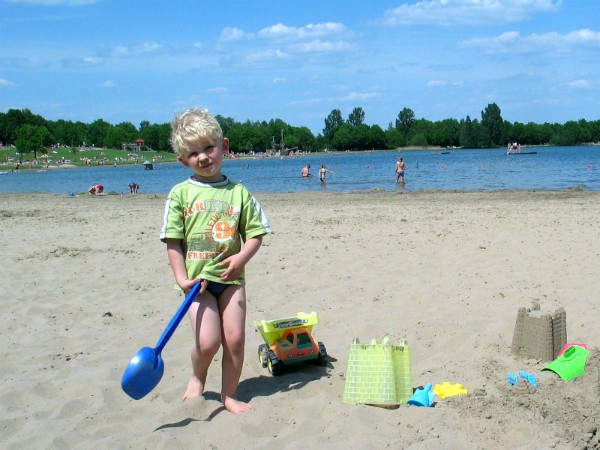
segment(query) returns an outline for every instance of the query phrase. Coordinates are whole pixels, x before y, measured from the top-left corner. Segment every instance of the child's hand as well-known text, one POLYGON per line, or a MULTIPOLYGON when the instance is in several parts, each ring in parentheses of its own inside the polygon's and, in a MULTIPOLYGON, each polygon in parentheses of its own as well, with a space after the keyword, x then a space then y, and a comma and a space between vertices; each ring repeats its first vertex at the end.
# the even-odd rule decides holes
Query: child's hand
POLYGON ((180 285, 180 286, 186 294, 190 291, 195 284, 200 281, 202 282, 201 289, 199 293, 200 294, 205 291, 208 285, 208 281, 206 280, 201 279, 200 277, 196 277, 195 279, 189 280, 184 280, 180 285))
POLYGON ((238 253, 227 258, 220 262, 219 266, 223 267, 226 266, 227 268, 221 276, 220 278, 222 282, 231 282, 237 280, 241 275, 243 271, 245 263, 244 258, 238 253))

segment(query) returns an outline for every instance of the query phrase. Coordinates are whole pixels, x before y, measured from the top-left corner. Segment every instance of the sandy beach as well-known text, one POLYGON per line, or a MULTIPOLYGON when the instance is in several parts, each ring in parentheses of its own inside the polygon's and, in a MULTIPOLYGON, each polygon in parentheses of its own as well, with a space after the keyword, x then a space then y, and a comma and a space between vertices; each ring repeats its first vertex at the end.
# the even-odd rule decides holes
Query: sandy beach
POLYGON ((148 194, 98 197, 39 194, 0 194, 2 307, 0 329, 2 344, 0 403, 2 411, 0 441, 1 448, 104 449, 249 449, 346 448, 477 449, 600 448, 600 327, 598 262, 600 257, 600 192, 367 192, 349 193, 324 191, 289 194, 254 193, 266 211, 274 231, 247 268, 248 315, 245 364, 237 396, 253 405, 253 411, 237 417, 220 405, 220 360, 212 364, 204 397, 182 403, 181 399, 190 373, 189 350, 193 342, 186 317, 163 352, 166 373, 158 386, 144 399, 133 401, 120 389, 121 376, 131 357, 143 346, 153 346, 183 299, 174 288, 164 244, 159 241, 165 196, 148 194), (432 409, 403 405, 395 409, 342 403, 349 346, 355 336, 364 343, 387 336, 393 341, 408 340, 412 356, 412 387, 449 382, 462 384, 470 393, 444 399, 437 397, 432 409), (586 343, 591 350, 583 376, 567 381, 541 369, 551 362, 518 357, 510 352, 516 317, 521 306, 545 314, 562 307, 566 310, 568 340, 586 343), (305 364, 275 378, 257 360, 257 346, 263 342, 252 326, 253 320, 286 317, 301 311, 318 311, 320 321, 313 332, 326 346, 331 359, 327 367, 305 364), (535 392, 522 394, 507 386, 507 372, 535 372, 539 385, 535 392))

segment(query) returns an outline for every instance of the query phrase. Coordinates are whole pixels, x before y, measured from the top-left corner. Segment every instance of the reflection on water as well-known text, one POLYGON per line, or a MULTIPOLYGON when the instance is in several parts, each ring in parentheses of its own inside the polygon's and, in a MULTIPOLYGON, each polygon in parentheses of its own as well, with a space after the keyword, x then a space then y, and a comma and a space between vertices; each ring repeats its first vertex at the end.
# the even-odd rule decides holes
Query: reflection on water
MULTIPOLYGON (((430 190, 502 190, 513 189, 558 190, 576 187, 592 190, 600 190, 600 178, 597 173, 600 163, 600 147, 543 147, 537 148, 538 154, 506 155, 504 149, 480 150, 451 150, 447 155, 429 151, 379 152, 309 156, 294 158, 240 159, 225 161, 223 171, 231 180, 243 182, 252 192, 292 192, 321 189, 316 169, 311 178, 302 178, 300 170, 308 163, 315 169, 324 163, 336 174, 328 174, 326 190, 342 191, 380 189, 386 191, 405 190, 409 191, 430 190), (395 163, 398 155, 402 155, 407 165, 405 185, 400 187, 395 181, 395 163)), ((84 192, 93 184, 102 183, 106 191, 127 193, 130 180, 141 185, 140 192, 166 194, 172 186, 191 175, 191 171, 178 163, 154 165, 155 170, 145 171, 141 165, 114 167, 110 166, 72 169, 59 169, 42 172, 25 171, 0 176, 0 192, 42 192, 57 193, 84 192)))

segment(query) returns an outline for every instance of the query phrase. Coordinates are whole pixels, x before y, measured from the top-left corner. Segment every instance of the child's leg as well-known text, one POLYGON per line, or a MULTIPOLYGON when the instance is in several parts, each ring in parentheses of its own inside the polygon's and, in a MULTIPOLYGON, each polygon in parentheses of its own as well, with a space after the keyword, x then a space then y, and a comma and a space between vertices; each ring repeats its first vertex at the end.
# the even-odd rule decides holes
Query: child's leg
POLYGON ((184 400, 202 395, 205 386, 208 368, 221 345, 221 335, 219 311, 216 300, 212 294, 204 291, 190 307, 188 314, 195 340, 195 344, 191 351, 193 373, 189 380, 188 385, 183 397, 184 400))
POLYGON ((223 403, 226 409, 233 413, 240 414, 251 409, 250 405, 236 399, 236 393, 240 378, 244 359, 245 333, 246 305, 245 287, 233 285, 227 288, 220 296, 218 301, 221 316, 223 356, 222 363, 222 390, 221 395, 223 403))

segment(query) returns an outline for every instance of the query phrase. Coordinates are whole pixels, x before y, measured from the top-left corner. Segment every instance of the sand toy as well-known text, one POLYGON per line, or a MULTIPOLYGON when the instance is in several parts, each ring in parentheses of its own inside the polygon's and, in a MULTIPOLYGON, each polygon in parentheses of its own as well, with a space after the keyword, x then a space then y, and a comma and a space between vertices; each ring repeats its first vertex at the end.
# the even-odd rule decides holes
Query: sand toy
POLYGON ((171 337, 193 302, 201 291, 201 282, 198 282, 189 292, 176 313, 161 335, 155 348, 145 347, 141 348, 132 358, 123 375, 121 385, 123 391, 135 400, 139 400, 151 392, 160 381, 164 372, 164 364, 161 355, 163 349, 171 337))
POLYGON ((348 404, 365 404, 388 408, 396 408, 408 401, 413 394, 410 348, 406 339, 402 339, 397 343, 393 343, 388 335, 379 342, 373 338, 369 344, 362 344, 357 337, 352 342, 349 350, 344 391, 342 401, 348 404))
POLYGON ((457 383, 453 384, 445 380, 442 384, 436 384, 433 390, 435 394, 442 398, 452 397, 453 396, 467 394, 468 390, 464 388, 461 384, 457 383))
POLYGON ((432 383, 427 383, 422 389, 420 388, 416 389, 414 393, 408 401, 407 404, 417 406, 428 407, 432 406, 433 401, 435 394, 432 390, 432 383))
POLYGON ((581 376, 584 372, 587 359, 590 351, 581 346, 575 345, 565 350, 563 354, 541 370, 550 370, 556 373, 564 380, 569 380, 581 376))
POLYGON ((296 316, 273 320, 262 320, 254 322, 254 327, 261 335, 265 343, 258 346, 258 358, 263 367, 266 367, 273 376, 282 375, 286 370, 286 366, 312 361, 321 365, 327 365, 327 352, 323 343, 315 341, 312 335, 313 326, 319 323, 318 314, 314 312, 308 313, 298 312, 296 316))

